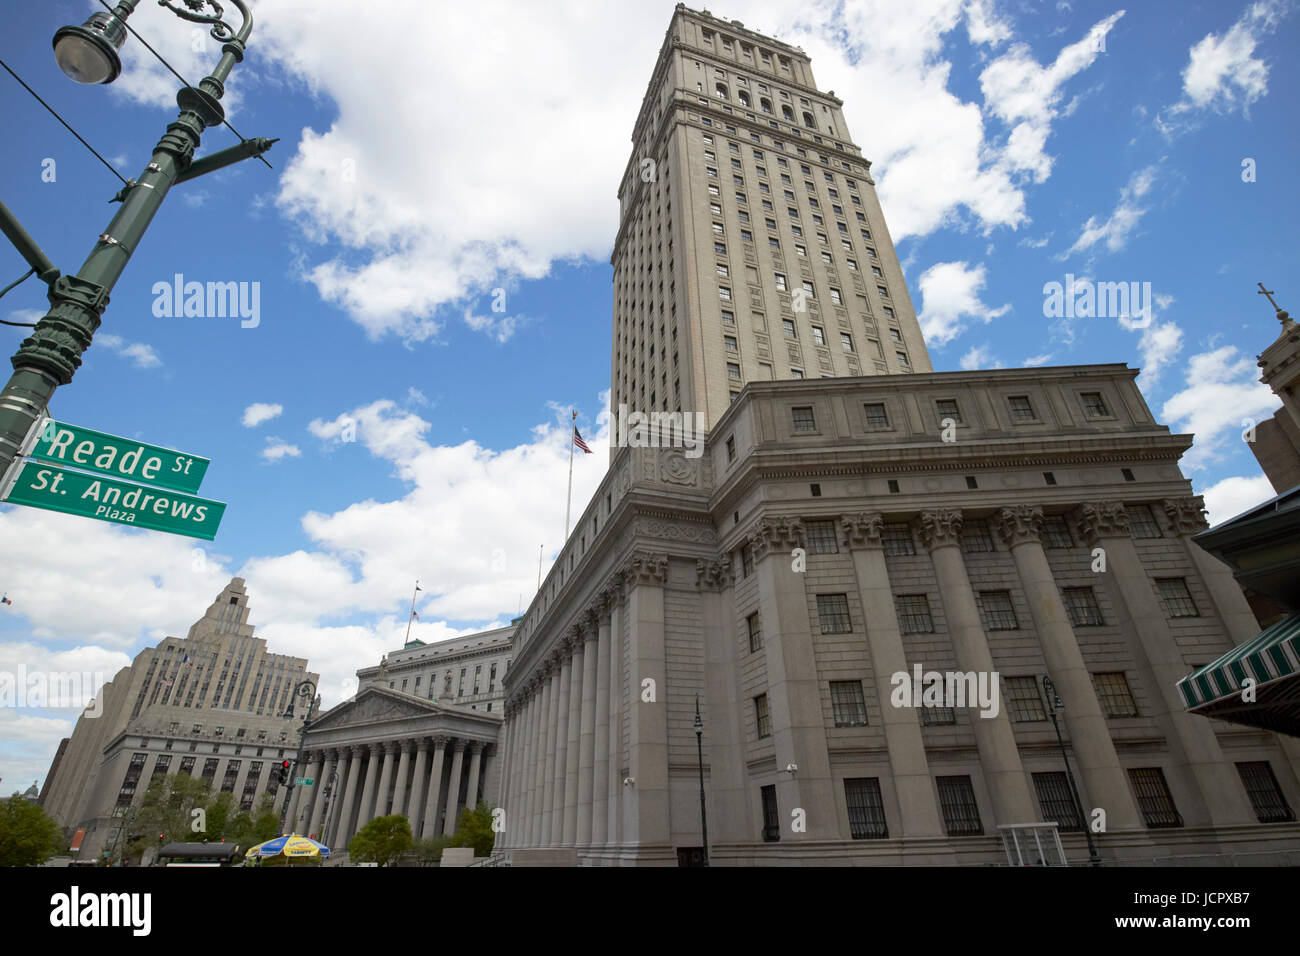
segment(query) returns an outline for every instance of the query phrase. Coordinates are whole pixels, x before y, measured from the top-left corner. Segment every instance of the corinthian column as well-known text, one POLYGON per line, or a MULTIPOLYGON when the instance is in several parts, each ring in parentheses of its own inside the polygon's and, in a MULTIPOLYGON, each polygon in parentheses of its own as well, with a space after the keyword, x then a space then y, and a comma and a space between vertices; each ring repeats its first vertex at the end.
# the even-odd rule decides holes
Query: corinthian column
POLYGON ((432 764, 428 779, 428 788, 421 831, 421 838, 430 839, 435 835, 437 824, 437 813, 440 801, 442 773, 448 737, 439 735, 433 739, 434 750, 432 764))
POLYGON ((597 638, 598 642, 595 699, 593 787, 591 845, 600 846, 608 841, 610 775, 609 771, 610 709, 610 616, 612 595, 607 587, 602 593, 597 607, 598 621, 597 638))
POLYGON ((668 558, 663 555, 638 553, 629 562, 625 570, 628 586, 627 613, 630 619, 629 642, 630 679, 628 701, 629 775, 634 781, 623 793, 623 841, 643 848, 668 846, 670 842, 667 719, 666 700, 667 696, 664 621, 664 591, 668 574, 668 558), (653 685, 653 701, 646 695, 653 685))
POLYGON ((744 703, 738 682, 739 675, 733 574, 729 555, 711 560, 697 560, 696 583, 699 590, 705 657, 705 685, 701 706, 704 729, 702 740, 706 760, 708 816, 712 844, 730 844, 751 839, 755 828, 750 825, 750 810, 745 788, 742 716, 744 703))
POLYGON ((591 612, 585 621, 580 726, 578 738, 579 748, 577 813, 575 843, 581 847, 591 844, 595 753, 595 724, 599 613, 597 608, 591 612))
POLYGON ((578 783, 580 758, 579 747, 581 740, 582 690, 585 652, 581 626, 571 634, 570 687, 568 707, 567 737, 563 799, 562 844, 570 847, 576 844, 578 802, 578 783))

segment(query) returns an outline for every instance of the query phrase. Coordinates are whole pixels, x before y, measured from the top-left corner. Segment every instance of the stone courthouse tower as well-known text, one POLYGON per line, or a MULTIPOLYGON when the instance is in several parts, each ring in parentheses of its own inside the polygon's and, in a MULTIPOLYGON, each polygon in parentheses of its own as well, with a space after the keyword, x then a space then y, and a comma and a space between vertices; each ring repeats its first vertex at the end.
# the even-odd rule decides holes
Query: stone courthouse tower
POLYGON ((698 858, 703 845, 694 718, 699 698, 710 855, 712 865, 1006 863, 1003 828, 1057 826, 1069 863, 1087 862, 1086 823, 1103 861, 1280 863, 1300 859, 1296 741, 1187 714, 1175 683, 1259 630, 1228 569, 1189 541, 1205 525, 1202 505, 1178 466, 1192 439, 1159 425, 1123 364, 933 374, 869 173, 833 94, 817 89, 805 53, 734 23, 677 7, 634 127, 614 254, 612 404, 644 412, 702 413, 710 433, 701 458, 674 447, 615 447, 608 473, 515 632, 502 735, 501 848, 514 864, 669 865, 698 858), (988 691, 979 701, 911 693, 916 671, 988 691), (1076 804, 1051 719, 1056 702, 1079 800, 1076 804))

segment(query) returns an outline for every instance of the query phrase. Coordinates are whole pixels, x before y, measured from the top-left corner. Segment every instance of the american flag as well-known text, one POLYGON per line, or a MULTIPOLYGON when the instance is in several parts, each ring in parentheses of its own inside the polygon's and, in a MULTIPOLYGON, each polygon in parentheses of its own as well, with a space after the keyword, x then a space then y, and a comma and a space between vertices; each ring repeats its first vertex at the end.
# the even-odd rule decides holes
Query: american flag
POLYGON ((589 454, 593 453, 581 436, 575 424, 573 431, 573 444, 585 453, 589 454))

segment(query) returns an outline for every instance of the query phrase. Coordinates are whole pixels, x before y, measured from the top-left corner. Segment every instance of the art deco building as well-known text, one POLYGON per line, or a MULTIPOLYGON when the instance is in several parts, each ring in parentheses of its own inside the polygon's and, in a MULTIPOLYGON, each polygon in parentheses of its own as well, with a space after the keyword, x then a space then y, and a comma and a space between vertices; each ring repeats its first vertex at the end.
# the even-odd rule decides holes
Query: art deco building
POLYGON ((1188 714, 1176 682, 1259 631, 1230 570, 1189 540, 1204 527, 1203 508, 1177 464, 1192 442, 1157 423, 1125 365, 932 373, 862 156, 848 138, 837 98, 817 90, 803 53, 729 22, 677 7, 634 132, 614 261, 613 405, 704 413, 710 432, 702 458, 673 447, 615 447, 609 471, 515 632, 502 731, 501 854, 513 864, 670 865, 699 858, 702 841, 697 729, 701 740, 712 864, 1006 863, 1002 836, 1056 823, 1069 862, 1086 862, 1085 824, 1106 862, 1300 862, 1300 830, 1294 822, 1300 755, 1292 738, 1188 714), (997 706, 895 696, 918 668, 998 688, 997 706), (1075 804, 1051 718, 1059 717, 1081 801, 1075 804))
POLYGON ((186 774, 207 780, 215 791, 232 793, 240 809, 250 809, 268 788, 273 764, 296 757, 299 722, 282 718, 298 682, 317 679, 304 659, 268 653, 266 641, 255 636, 243 579, 234 577, 184 639, 170 637, 145 650, 101 688, 98 700, 80 717, 70 738, 61 744, 41 796, 43 807, 59 823, 81 831, 75 841, 80 859, 97 857, 112 844, 153 780, 167 774, 186 774))

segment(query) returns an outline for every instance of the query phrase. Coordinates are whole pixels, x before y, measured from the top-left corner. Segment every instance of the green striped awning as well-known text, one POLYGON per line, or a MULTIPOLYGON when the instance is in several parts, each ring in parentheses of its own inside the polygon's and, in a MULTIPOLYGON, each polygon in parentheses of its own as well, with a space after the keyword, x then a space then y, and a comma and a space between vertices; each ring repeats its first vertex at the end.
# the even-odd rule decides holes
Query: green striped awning
POLYGON ((1188 711, 1202 711, 1229 698, 1239 699, 1246 679, 1253 679, 1257 698, 1266 685, 1294 678, 1300 673, 1300 614, 1284 618, 1270 626, 1254 638, 1237 646, 1220 658, 1179 681, 1178 688, 1188 711))

